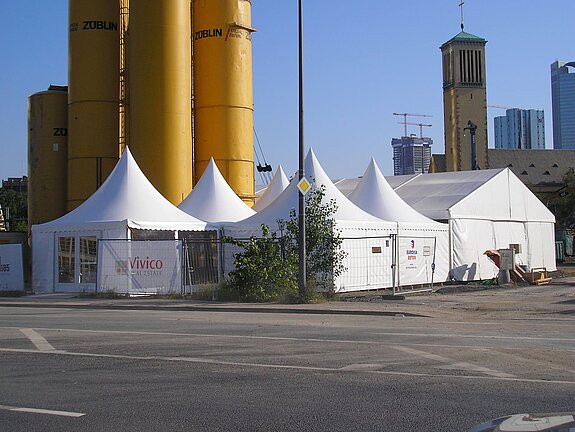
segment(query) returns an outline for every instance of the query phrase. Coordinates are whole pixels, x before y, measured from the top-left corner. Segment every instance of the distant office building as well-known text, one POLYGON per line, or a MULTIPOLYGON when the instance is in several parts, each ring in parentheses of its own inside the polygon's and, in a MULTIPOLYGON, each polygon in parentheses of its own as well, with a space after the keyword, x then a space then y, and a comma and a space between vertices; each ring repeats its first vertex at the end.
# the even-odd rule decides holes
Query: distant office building
POLYGON ((552 107, 553 113, 553 149, 575 149, 575 73, 569 70, 569 67, 575 68, 575 62, 571 62, 555 61, 551 66, 552 107))
POLYGON ((394 175, 416 174, 423 173, 428 173, 431 159, 431 147, 433 140, 427 137, 418 138, 413 135, 409 137, 393 138, 391 144, 393 148, 394 175))
POLYGON ((485 48, 487 40, 462 31, 440 47, 442 53, 444 116, 445 144, 445 162, 447 171, 472 170, 472 159, 474 159, 477 168, 483 169, 488 167, 486 82, 485 69, 485 48), (473 157, 469 126, 475 127, 475 157, 473 157))
POLYGON ((505 116, 495 117, 494 121, 495 131, 495 149, 545 149, 545 137, 544 112, 541 110, 508 109, 505 116))

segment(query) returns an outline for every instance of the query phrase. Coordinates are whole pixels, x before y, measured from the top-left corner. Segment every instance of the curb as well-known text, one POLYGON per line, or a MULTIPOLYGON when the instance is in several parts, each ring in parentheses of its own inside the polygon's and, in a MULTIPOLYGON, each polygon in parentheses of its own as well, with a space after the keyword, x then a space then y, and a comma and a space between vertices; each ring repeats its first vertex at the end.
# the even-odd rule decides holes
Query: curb
POLYGON ((341 310, 331 309, 280 308, 276 307, 265 307, 261 308, 255 307, 215 306, 179 306, 137 305, 81 304, 65 304, 61 303, 49 304, 42 303, 4 302, 0 302, 0 307, 18 307, 68 309, 89 309, 112 310, 129 310, 146 311, 150 310, 171 311, 214 312, 233 312, 279 314, 298 314, 321 315, 340 315, 363 316, 407 317, 412 317, 427 318, 427 315, 398 311, 341 310))

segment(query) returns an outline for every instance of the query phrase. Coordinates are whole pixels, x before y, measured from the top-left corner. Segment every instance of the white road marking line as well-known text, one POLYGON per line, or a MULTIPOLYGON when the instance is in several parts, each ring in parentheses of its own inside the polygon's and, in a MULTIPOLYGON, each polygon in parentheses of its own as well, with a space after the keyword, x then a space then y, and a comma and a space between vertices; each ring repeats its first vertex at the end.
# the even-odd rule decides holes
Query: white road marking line
MULTIPOLYGON (((513 348, 498 348, 500 349, 491 348, 475 347, 474 350, 487 353, 494 356, 509 356, 518 359, 522 362, 526 362, 538 365, 539 367, 543 367, 547 369, 551 369, 563 372, 567 372, 575 375, 575 370, 564 369, 560 367, 555 366, 548 363, 535 358, 527 358, 524 356, 519 356, 516 354, 507 351, 513 350, 513 348)), ((567 352, 571 352, 568 349, 567 352)))
POLYGON ((56 349, 43 337, 34 330, 30 328, 20 328, 19 330, 41 351, 55 351, 56 349))
MULTIPOLYGON (((380 341, 352 340, 309 338, 264 336, 213 334, 184 333, 164 332, 121 331, 115 330, 96 330, 80 329, 58 328, 40 328, 36 327, 37 330, 78 333, 111 334, 128 335, 161 336, 212 338, 246 339, 280 341, 334 343, 351 344, 374 345, 388 345, 384 342, 380 341)), ((554 341, 575 341, 574 339, 536 337, 507 336, 487 335, 467 335, 416 333, 387 333, 379 332, 370 334, 381 335, 406 336, 434 337, 459 338, 508 339, 554 341)), ((401 341, 402 345, 455 348, 481 348, 480 346, 474 345, 429 344, 423 343, 412 343, 401 341)), ((17 327, 0 326, 0 329, 21 329, 17 327)), ((575 352, 575 350, 566 349, 563 351, 575 352)), ((522 348, 509 348, 519 350, 522 348)))
MULTIPOLYGON (((339 373, 345 372, 338 368, 316 367, 289 365, 250 363, 223 361, 210 359, 179 357, 137 356, 85 353, 61 351, 41 351, 33 350, 0 348, 0 352, 58 355, 85 357, 106 358, 132 360, 153 361, 169 361, 208 364, 229 366, 295 370, 310 371, 319 371, 339 373)), ((363 372, 384 375, 447 379, 482 380, 505 381, 510 382, 563 385, 575 386, 575 381, 520 378, 515 377, 511 378, 492 376, 458 375, 405 372, 394 371, 368 370, 363 372)))
POLYGON ((444 369, 450 369, 463 370, 477 372, 496 377, 503 378, 515 378, 514 375, 480 366, 465 362, 456 362, 451 359, 430 353, 401 346, 391 346, 391 348, 419 357, 447 364, 439 368, 444 369))
POLYGON ((399 336, 422 337, 435 337, 458 338, 472 338, 495 339, 531 340, 575 342, 575 338, 565 338, 543 337, 514 336, 486 335, 463 335, 459 334, 417 333, 405 333, 383 332, 372 333, 378 335, 399 336))
POLYGON ((81 413, 64 411, 50 410, 33 408, 19 407, 0 405, 0 410, 5 410, 17 412, 35 413, 40 414, 52 415, 68 417, 81 417, 86 415, 85 413, 81 413))

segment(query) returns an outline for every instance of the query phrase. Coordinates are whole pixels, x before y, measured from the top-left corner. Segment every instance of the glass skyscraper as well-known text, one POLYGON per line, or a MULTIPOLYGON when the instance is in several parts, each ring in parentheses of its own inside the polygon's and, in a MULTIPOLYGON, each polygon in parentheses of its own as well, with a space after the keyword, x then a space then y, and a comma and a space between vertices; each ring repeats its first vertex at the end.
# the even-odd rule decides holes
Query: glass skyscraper
POLYGON ((557 61, 551 64, 552 110, 553 108, 553 149, 575 149, 575 73, 568 68, 575 68, 575 62, 569 62, 557 61))
POLYGON ((514 108, 506 110, 506 116, 495 117, 494 121, 495 129, 495 149, 545 149, 545 133, 544 112, 541 110, 536 110, 532 109, 528 110, 514 108))
POLYGON ((392 139, 394 169, 394 175, 416 174, 421 173, 428 173, 431 160, 431 146, 433 142, 431 138, 425 137, 418 138, 413 136, 408 137, 396 138, 392 139))

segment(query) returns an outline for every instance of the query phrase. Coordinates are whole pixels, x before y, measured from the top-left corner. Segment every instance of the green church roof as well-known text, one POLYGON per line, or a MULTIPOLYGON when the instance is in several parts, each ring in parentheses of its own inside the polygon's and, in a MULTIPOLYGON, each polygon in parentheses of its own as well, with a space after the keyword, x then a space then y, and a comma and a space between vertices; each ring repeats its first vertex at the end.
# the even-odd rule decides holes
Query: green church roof
POLYGON ((461 31, 461 32, 451 39, 442 45, 442 47, 448 44, 455 42, 475 42, 484 43, 488 42, 485 39, 463 31, 461 31))

